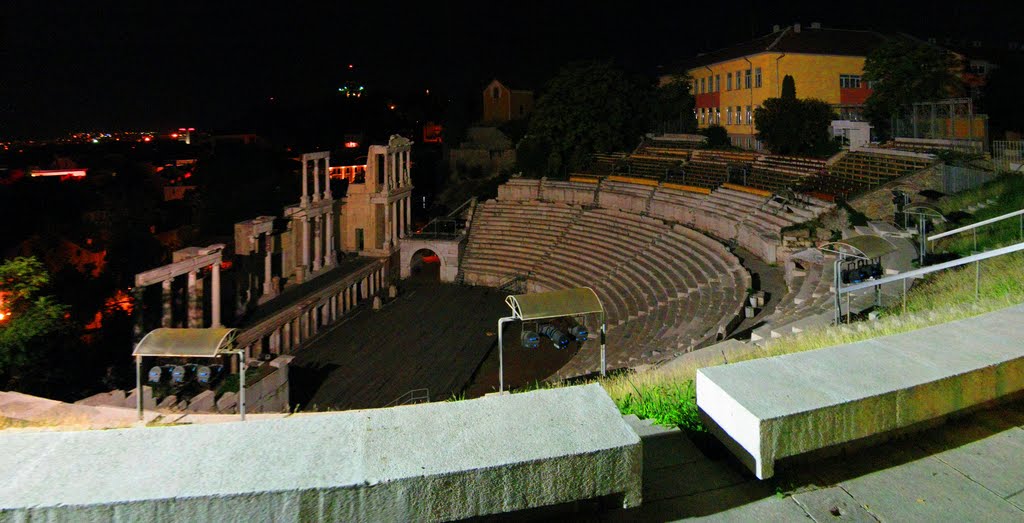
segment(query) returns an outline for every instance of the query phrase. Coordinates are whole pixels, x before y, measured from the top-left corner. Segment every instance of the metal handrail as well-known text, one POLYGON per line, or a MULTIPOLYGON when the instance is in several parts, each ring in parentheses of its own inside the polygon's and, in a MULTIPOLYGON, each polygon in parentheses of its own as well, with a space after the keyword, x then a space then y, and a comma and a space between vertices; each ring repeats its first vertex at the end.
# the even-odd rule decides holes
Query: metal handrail
POLYGON ((988 219, 958 228, 933 235, 928 237, 928 241, 931 241, 945 237, 950 236, 969 230, 1017 216, 1024 216, 1024 209, 988 219))
POLYGON ((976 254, 955 260, 936 264, 881 278, 837 288, 836 294, 844 294, 917 277, 955 267, 979 262, 983 260, 1015 252, 1024 251, 1024 241, 1016 244, 976 254))

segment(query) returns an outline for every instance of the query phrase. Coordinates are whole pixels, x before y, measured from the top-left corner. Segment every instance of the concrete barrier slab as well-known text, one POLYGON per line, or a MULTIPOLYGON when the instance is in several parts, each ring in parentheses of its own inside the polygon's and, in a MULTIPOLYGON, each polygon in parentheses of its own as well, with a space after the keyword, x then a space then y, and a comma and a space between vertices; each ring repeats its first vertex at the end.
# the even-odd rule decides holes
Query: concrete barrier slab
POLYGON ((887 337, 818 350, 703 369, 696 374, 697 404, 727 445, 761 478, 771 477, 775 460, 915 425, 1024 390, 1024 307, 1018 306, 976 317, 887 337))
POLYGON ((197 520, 212 521, 255 520, 294 521, 404 521, 449 520, 619 494, 627 507, 641 502, 641 449, 639 437, 626 425, 613 402, 598 384, 479 399, 339 413, 299 415, 284 419, 201 425, 74 432, 8 433, 0 436, 0 520, 103 521, 197 520))

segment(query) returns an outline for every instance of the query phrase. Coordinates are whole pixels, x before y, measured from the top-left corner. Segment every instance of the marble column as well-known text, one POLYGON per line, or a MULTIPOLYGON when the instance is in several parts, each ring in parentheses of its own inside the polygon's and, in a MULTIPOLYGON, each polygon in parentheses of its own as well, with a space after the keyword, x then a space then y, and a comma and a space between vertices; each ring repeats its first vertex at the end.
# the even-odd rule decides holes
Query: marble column
POLYGON ((272 279, 272 249, 273 238, 271 234, 265 232, 264 237, 265 259, 263 290, 263 296, 269 297, 274 296, 275 292, 272 279))
POLYGON ((310 265, 310 241, 311 229, 310 218, 308 214, 302 217, 302 263, 304 271, 308 272, 310 265))
POLYGON ((336 265, 337 261, 334 236, 334 228, 335 230, 333 205, 326 215, 326 250, 325 265, 332 267, 336 265))
POLYGON ((320 222, 321 216, 313 216, 312 221, 313 225, 312 229, 313 233, 313 250, 312 271, 315 272, 321 268, 322 248, 321 233, 320 228, 321 224, 320 222))
POLYGON ((399 232, 399 224, 398 205, 398 201, 393 201, 390 205, 392 212, 392 221, 391 225, 392 231, 392 238, 396 238, 400 237, 399 232))
POLYGON ((162 293, 161 324, 162 327, 172 327, 171 323, 173 318, 173 305, 171 289, 172 283, 172 279, 168 279, 161 282, 162 293))
POLYGON ((314 160, 313 171, 314 186, 313 199, 314 202, 318 202, 321 198, 320 185, 320 160, 314 160))
POLYGON ((291 352, 292 346, 291 322, 288 322, 283 324, 281 328, 282 338, 282 352, 286 354, 291 352))
POLYGON ((309 202, 308 191, 308 161, 304 161, 302 167, 302 193, 300 199, 300 205, 302 208, 306 208, 309 202))
POLYGON ((140 341, 144 335, 144 286, 137 286, 132 289, 132 314, 133 318, 132 337, 133 343, 136 344, 140 341))
POLYGON ((220 278, 220 262, 218 261, 211 266, 211 322, 211 327, 216 328, 221 327, 220 278))

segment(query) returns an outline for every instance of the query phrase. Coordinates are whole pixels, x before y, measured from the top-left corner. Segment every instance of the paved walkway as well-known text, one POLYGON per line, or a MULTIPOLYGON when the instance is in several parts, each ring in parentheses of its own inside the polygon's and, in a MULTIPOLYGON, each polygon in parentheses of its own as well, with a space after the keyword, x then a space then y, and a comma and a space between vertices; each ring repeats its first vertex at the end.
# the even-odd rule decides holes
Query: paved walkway
POLYGON ((631 420, 644 440, 644 501, 642 507, 631 511, 614 510, 578 515, 581 521, 671 521, 689 519, 716 521, 989 521, 1024 521, 1024 400, 1016 400, 888 443, 824 459, 781 465, 775 478, 760 482, 710 436, 686 434, 653 426, 645 421, 631 420))

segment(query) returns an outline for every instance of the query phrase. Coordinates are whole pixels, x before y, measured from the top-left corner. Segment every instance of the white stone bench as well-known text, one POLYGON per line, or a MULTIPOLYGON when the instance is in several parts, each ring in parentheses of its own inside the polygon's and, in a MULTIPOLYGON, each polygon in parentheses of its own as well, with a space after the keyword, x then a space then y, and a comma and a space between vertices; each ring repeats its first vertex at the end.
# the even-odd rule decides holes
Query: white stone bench
POLYGON ((989 314, 901 334, 807 352, 701 369, 696 374, 697 403, 710 428, 761 480, 772 476, 776 460, 871 437, 877 437, 933 420, 1024 390, 1024 306, 1016 306, 989 314))
POLYGON ((93 431, 0 433, 0 521, 152 521, 168 519, 186 521, 433 521, 459 519, 621 494, 624 506, 637 506, 641 500, 641 443, 602 388, 593 384, 481 399, 339 413, 301 415, 283 419, 199 425, 93 431))

